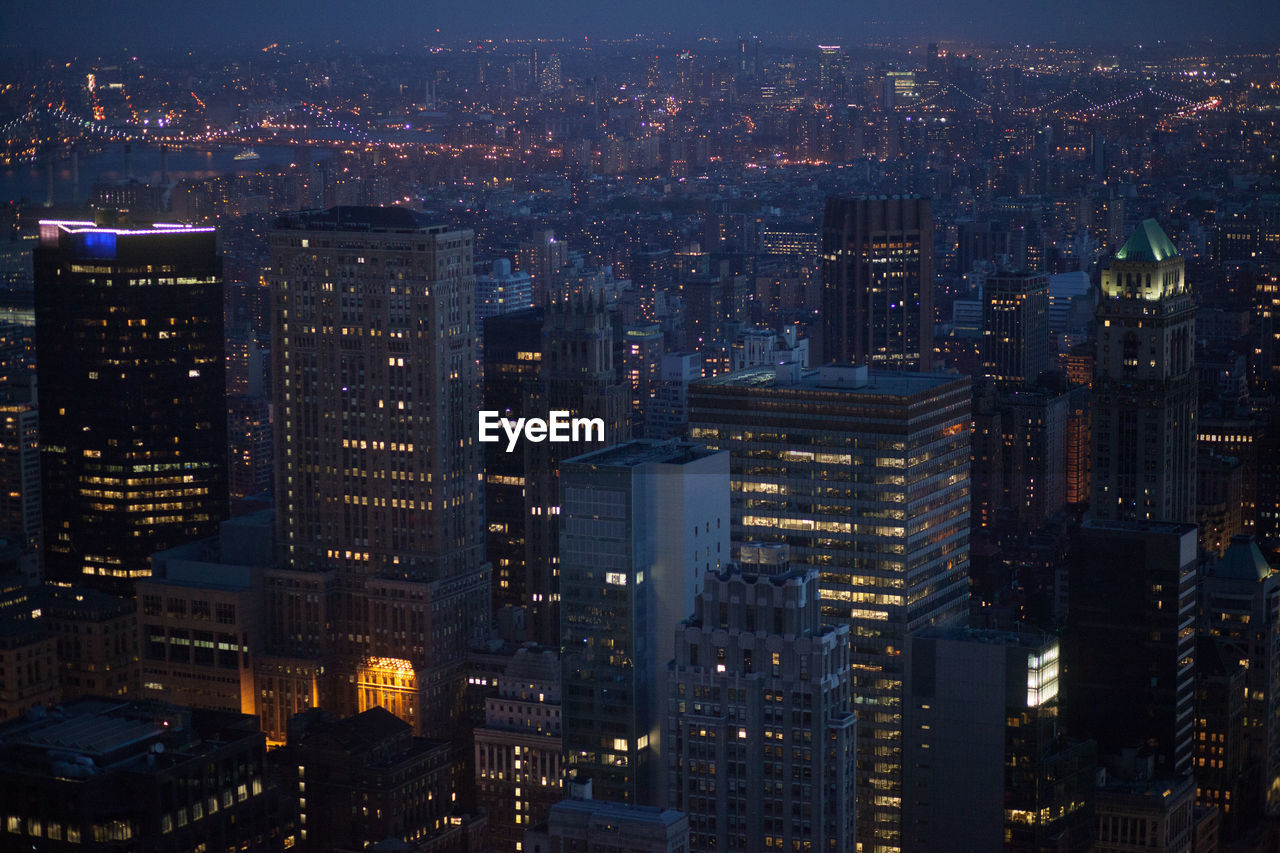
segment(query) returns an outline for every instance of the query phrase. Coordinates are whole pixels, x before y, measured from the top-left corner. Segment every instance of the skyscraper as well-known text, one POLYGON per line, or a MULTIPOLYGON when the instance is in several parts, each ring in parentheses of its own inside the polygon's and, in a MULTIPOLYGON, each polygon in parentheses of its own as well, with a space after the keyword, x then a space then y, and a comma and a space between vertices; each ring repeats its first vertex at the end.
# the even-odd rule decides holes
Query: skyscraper
POLYGON ((795 364, 775 368, 754 368, 696 382, 690 389, 691 438, 712 448, 731 451, 734 542, 779 542, 790 546, 793 561, 818 569, 826 624, 849 624, 852 637, 853 694, 858 718, 858 834, 864 850, 901 850, 903 658, 910 633, 930 625, 963 622, 968 612, 970 419, 971 395, 969 378, 838 366, 805 371, 795 364))
POLYGON ((1156 221, 1148 219, 1130 236, 1102 277, 1102 301, 1097 312, 1098 354, 1093 387, 1092 421, 1094 432, 1092 484, 1092 515, 1099 519, 1183 522, 1195 522, 1198 388, 1194 364, 1195 300, 1185 278, 1185 263, 1156 221))
MULTIPOLYGON (((528 486, 524 452, 509 452, 504 443, 489 443, 484 447, 487 556, 493 568, 493 604, 495 612, 506 606, 525 606, 528 594, 526 587, 526 490, 528 486)), ((523 412, 524 404, 538 378, 542 358, 543 308, 536 307, 490 318, 482 322, 488 341, 483 354, 483 409, 499 412, 502 417, 519 418, 523 412)))
POLYGON ((534 232, 529 240, 520 242, 516 257, 517 269, 529 274, 531 281, 531 297, 533 306, 541 306, 551 297, 557 295, 557 276, 561 269, 566 266, 568 259, 568 244, 556 238, 553 231, 549 229, 543 229, 534 232))
POLYGON ((1064 741, 1059 726, 1060 649, 1058 639, 1036 632, 1014 633, 961 628, 924 630, 912 638, 908 664, 904 746, 908 787, 903 797, 906 850, 952 850, 961 838, 965 849, 1033 853, 1089 850, 1093 832, 1093 800, 1096 770, 1096 747, 1089 741, 1064 741))
POLYGON ((843 78, 842 73, 843 53, 840 45, 818 45, 819 59, 819 93, 831 103, 842 91, 843 78))
POLYGON ((600 798, 640 805, 660 805, 666 791, 661 766, 663 728, 666 723, 666 665, 674 655, 676 629, 690 612, 705 577, 729 560, 729 456, 684 442, 636 441, 566 460, 561 467, 562 508, 561 521, 561 638, 563 674, 563 742, 568 769, 586 772, 600 798))
POLYGON ((987 278, 983 290, 983 317, 984 323, 983 372, 1003 388, 1017 387, 1035 382, 1039 374, 1050 369, 1048 313, 1049 303, 1048 276, 1042 273, 1030 272, 1003 272, 987 278))
POLYGON ((664 747, 668 780, 668 805, 690 816, 692 849, 762 853, 767 850, 853 851, 855 846, 855 721, 850 690, 849 626, 822 625, 818 570, 759 563, 727 566, 707 578, 692 615, 678 631, 671 681, 664 747))
POLYGON ((484 555, 481 461, 474 422, 479 400, 471 232, 449 230, 405 209, 339 207, 284 216, 270 235, 276 429, 277 542, 285 569, 333 580, 326 607, 304 611, 316 618, 327 609, 330 625, 295 630, 321 636, 331 659, 324 662, 335 712, 346 716, 381 704, 425 733, 448 734, 457 713, 466 649, 489 625, 490 573, 484 555))
POLYGON ((930 199, 900 196, 864 198, 827 198, 822 227, 823 317, 822 359, 829 363, 867 365, 877 369, 931 369, 933 344, 933 228, 930 199))
POLYGON ((49 579, 94 585, 116 593, 132 594, 133 580, 150 575, 149 556, 156 551, 214 534, 227 512, 227 451, 221 263, 213 229, 171 225, 101 225, 79 221, 44 221, 34 254, 46 568, 49 579))
POLYGON ((1065 716, 1068 732, 1097 741, 1100 755, 1117 755, 1130 748, 1150 748, 1157 773, 1166 776, 1190 774, 1194 724, 1195 620, 1198 577, 1196 525, 1191 524, 1120 521, 1087 521, 1071 546, 1069 606, 1063 645, 1065 716))
POLYGON ((679 352, 662 355, 662 380, 656 392, 646 415, 645 434, 648 438, 661 439, 686 436, 689 428, 688 407, 688 391, 690 384, 702 378, 704 363, 703 354, 696 352, 679 352))
POLYGON ((38 412, 34 403, 9 401, 0 398, 0 481, 5 485, 0 491, 0 538, 27 550, 38 550, 42 535, 42 528, 38 412))
POLYGON ((496 852, 518 853, 526 830, 545 820, 551 807, 563 797, 561 685, 561 665, 557 654, 551 650, 531 645, 518 649, 499 680, 498 694, 485 699, 485 726, 475 729, 475 772, 479 803, 488 814, 489 841, 496 852))
POLYGON ((629 272, 636 301, 634 323, 652 322, 658 319, 657 303, 663 293, 673 286, 675 277, 674 267, 675 261, 669 249, 655 246, 645 246, 631 252, 629 262, 629 272))
MULTIPOLYGON (((524 416, 546 418, 551 411, 568 411, 575 417, 601 418, 605 424, 604 445, 613 445, 630 438, 629 412, 630 388, 616 375, 613 321, 602 297, 592 291, 556 299, 546 306, 539 377, 525 398, 524 416)), ((514 452, 524 454, 525 498, 526 575, 523 581, 524 604, 530 608, 533 638, 544 645, 557 646, 560 639, 560 505, 559 466, 563 460, 597 448, 583 443, 526 442, 514 452)))
POLYGON ((492 270, 488 274, 477 277, 476 313, 478 322, 482 323, 487 318, 510 313, 532 307, 532 290, 530 273, 521 271, 512 272, 510 259, 500 258, 493 262, 492 270))
POLYGON ((1256 543, 1246 534, 1233 538, 1221 559, 1209 565, 1202 584, 1202 627, 1210 635, 1219 638, 1229 663, 1246 662, 1244 704, 1246 753, 1258 764, 1260 789, 1249 793, 1249 800, 1261 800, 1267 813, 1273 815, 1280 813, 1280 575, 1270 566, 1256 543))

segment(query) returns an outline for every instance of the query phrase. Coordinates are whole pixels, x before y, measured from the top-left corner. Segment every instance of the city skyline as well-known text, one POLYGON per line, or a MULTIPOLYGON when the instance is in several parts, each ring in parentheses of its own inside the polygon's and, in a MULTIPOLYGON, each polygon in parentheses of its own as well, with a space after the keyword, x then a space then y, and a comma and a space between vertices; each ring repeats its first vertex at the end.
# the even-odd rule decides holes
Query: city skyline
POLYGON ((206 853, 569 853, 1273 853, 1280 848, 1280 36, 1270 6, 925 4, 585 4, 421 6, 375 0, 356 15, 334 2, 192 8, 141 1, 121 8, 23 7, 0 57, 0 848, 206 853))

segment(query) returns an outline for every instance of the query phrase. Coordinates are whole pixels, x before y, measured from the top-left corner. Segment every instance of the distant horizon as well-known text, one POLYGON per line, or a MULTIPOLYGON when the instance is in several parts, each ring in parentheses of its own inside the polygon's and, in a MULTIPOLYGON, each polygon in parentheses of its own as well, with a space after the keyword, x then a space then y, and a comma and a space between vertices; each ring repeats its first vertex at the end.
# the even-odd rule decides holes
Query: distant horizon
POLYGON ((1004 0, 968 0, 955 4, 909 0, 889 4, 804 0, 784 4, 762 0, 703 0, 695 5, 667 0, 608 6, 586 0, 551 0, 529 4, 487 0, 448 4, 415 3, 408 0, 372 0, 359 4, 322 0, 263 3, 235 0, 201 4, 137 0, 129 3, 56 0, 39 5, 4 0, 7 39, 0 45, 7 52, 32 50, 43 56, 97 55, 127 50, 150 54, 172 50, 240 50, 275 42, 317 48, 337 42, 351 49, 391 49, 470 39, 622 40, 630 37, 688 39, 711 38, 730 43, 738 37, 756 35, 789 40, 819 39, 861 45, 876 41, 960 42, 981 47, 1021 44, 1109 49, 1150 45, 1280 45, 1280 5, 1264 0, 1230 0, 1213 4, 1190 0, 1130 2, 1121 8, 1101 0, 1085 0, 1080 4, 1033 7, 1004 0))

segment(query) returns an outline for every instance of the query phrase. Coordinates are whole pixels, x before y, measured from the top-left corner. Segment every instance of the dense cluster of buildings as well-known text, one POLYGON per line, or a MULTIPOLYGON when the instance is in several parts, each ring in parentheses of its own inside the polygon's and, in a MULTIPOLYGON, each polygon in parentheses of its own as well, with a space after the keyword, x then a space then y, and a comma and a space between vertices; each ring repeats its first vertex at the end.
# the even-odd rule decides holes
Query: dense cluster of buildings
MULTIPOLYGON (((530 44, 527 58, 475 50, 470 90, 448 51, 406 130, 407 96, 377 92, 360 149, 289 167, 237 195, 245 178, 97 189, 80 211, 7 210, 14 264, 0 330, 0 847, 48 849, 406 851, 421 853, 1010 850, 1021 853, 1273 851, 1280 842, 1280 428, 1276 391, 1277 209, 1249 81, 1275 79, 1275 58, 1243 58, 1229 81, 1217 59, 1177 57, 1123 71, 1068 51, 1015 57, 1047 80, 1075 68, 1090 97, 937 48, 869 66, 835 45, 788 58, 746 38, 725 56, 685 52, 615 79, 574 49, 530 44), (1233 189, 1171 189, 1192 140, 1233 189), (1205 72, 1175 110, 1156 83, 1192 65, 1205 72), (1048 94, 1095 104, 1051 113, 992 106, 1048 94), (544 428, 558 413, 599 426, 562 442, 544 428), (482 441, 480 411, 506 419, 502 441, 482 441), (1104 99, 1137 79, 1147 91, 1118 108, 1104 99), (462 106, 496 106, 483 123, 462 106)), ((343 110, 353 69, 302 62, 306 86, 343 110)), ((110 123, 119 93, 105 68, 80 93, 110 123)))

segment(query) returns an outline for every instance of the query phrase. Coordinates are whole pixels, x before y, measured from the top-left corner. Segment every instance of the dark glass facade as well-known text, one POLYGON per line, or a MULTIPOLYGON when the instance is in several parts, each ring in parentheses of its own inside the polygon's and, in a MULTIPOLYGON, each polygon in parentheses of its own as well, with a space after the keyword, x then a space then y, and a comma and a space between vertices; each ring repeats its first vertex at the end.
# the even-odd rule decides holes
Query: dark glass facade
POLYGON ((227 514, 227 457, 221 265, 212 228, 173 226, 100 227, 91 222, 43 221, 34 257, 47 577, 54 581, 79 582, 130 595, 136 578, 150 576, 150 554, 216 533, 218 524, 227 514))
POLYGON ((931 369, 933 341, 933 225, 929 198, 897 197, 827 199, 821 237, 823 284, 823 361, 844 364, 869 365, 879 369, 931 369))

